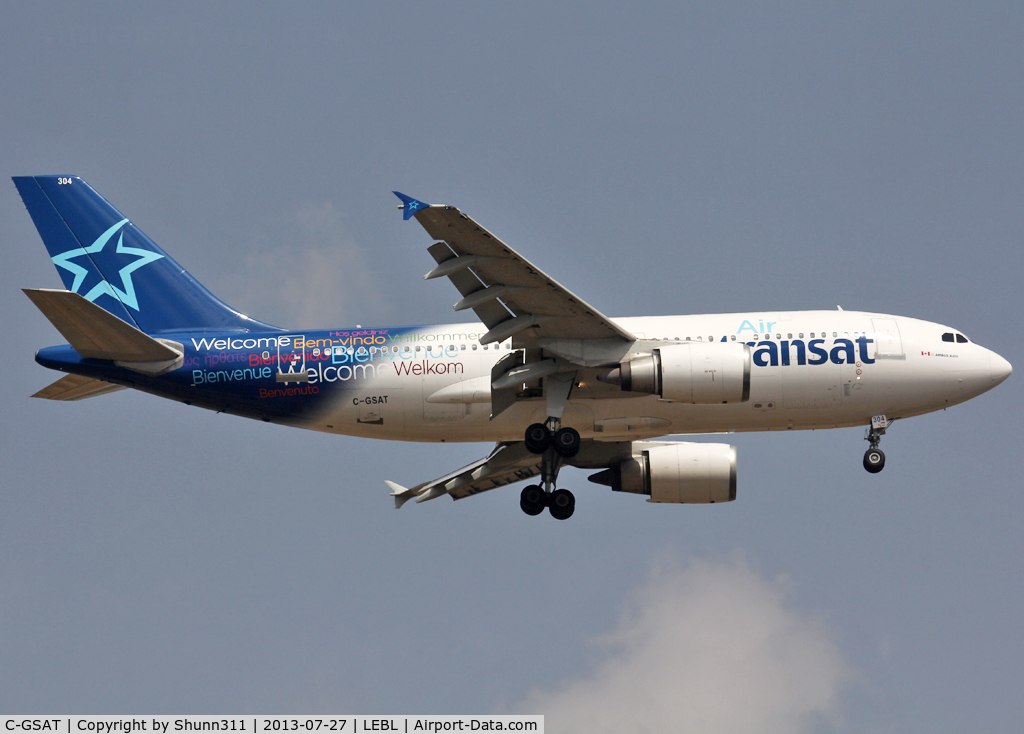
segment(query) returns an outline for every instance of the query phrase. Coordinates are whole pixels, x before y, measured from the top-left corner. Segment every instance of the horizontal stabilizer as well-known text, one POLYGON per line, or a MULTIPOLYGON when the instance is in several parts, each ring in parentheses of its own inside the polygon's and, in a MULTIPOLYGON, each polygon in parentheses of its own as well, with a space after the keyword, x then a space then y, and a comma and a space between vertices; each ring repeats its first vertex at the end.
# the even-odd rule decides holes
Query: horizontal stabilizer
POLYGON ((23 289, 26 294, 82 357, 127 362, 159 362, 178 359, 181 355, 178 351, 139 330, 74 292, 48 289, 23 289))
POLYGON ((126 389, 124 386, 109 383, 75 374, 70 374, 55 382, 30 397, 64 401, 75 401, 106 394, 126 389))

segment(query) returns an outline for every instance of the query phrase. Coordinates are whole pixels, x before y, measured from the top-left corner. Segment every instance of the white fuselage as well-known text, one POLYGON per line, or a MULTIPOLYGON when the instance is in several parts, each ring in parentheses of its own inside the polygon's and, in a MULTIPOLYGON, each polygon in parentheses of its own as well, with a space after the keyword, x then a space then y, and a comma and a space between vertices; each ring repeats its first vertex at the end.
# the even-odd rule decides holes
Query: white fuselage
MULTIPOLYGON (((637 353, 688 341, 739 341, 753 344, 755 359, 751 371, 749 401, 730 404, 699 405, 664 401, 656 396, 629 393, 595 381, 600 369, 580 369, 561 422, 588 438, 638 438, 674 434, 828 428, 869 424, 872 416, 885 414, 890 420, 930 412, 963 402, 999 384, 1010 372, 1010 365, 997 354, 964 339, 955 329, 917 319, 853 311, 807 311, 795 312, 616 318, 621 327, 638 336, 637 353), (944 333, 962 341, 944 341, 944 333)), ((441 441, 487 441, 520 440, 525 425, 546 419, 547 404, 542 396, 521 400, 491 420, 489 390, 492 366, 512 349, 508 342, 484 347, 477 341, 487 328, 479 324, 454 324, 407 330, 401 341, 364 349, 364 379, 348 381, 343 397, 302 427, 336 433, 394 440, 441 441)), ((332 382, 331 365, 307 365, 311 384, 332 382)), ((337 381, 343 373, 336 367, 332 378, 337 381)))

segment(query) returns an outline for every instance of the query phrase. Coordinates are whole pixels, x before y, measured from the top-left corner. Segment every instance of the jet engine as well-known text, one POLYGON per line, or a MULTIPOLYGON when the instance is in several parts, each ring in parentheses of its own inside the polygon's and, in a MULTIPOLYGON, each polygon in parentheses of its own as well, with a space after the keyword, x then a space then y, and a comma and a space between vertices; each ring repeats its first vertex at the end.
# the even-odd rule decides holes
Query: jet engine
POLYGON ((733 501, 736 497, 737 457, 736 448, 730 445, 710 443, 646 444, 642 442, 634 442, 634 456, 588 478, 591 482, 609 486, 615 491, 650 495, 649 502, 666 503, 711 503, 733 501))
POLYGON ((623 362, 615 369, 598 377, 600 381, 619 385, 623 391, 628 391, 654 394, 666 400, 698 404, 713 404, 749 401, 751 364, 751 349, 746 344, 735 342, 722 343, 687 343, 654 349, 651 355, 623 362))

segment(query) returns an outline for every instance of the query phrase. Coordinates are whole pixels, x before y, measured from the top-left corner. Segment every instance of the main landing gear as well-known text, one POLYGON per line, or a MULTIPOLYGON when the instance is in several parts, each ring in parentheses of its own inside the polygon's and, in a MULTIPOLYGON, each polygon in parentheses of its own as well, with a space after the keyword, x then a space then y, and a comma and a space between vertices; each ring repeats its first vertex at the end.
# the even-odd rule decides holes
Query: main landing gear
POLYGON ((546 507, 554 519, 565 520, 572 516, 575 506, 575 497, 568 489, 555 489, 557 478, 563 459, 570 458, 578 453, 581 445, 580 435, 575 429, 560 426, 559 418, 549 418, 546 424, 537 423, 529 426, 525 432, 524 441, 529 452, 542 456, 541 465, 542 485, 529 485, 522 490, 520 500, 521 509, 528 515, 535 516, 541 513, 546 507))
POLYGON ((885 456, 879 447, 880 440, 892 422, 886 419, 885 415, 871 417, 871 425, 864 439, 869 441, 870 447, 864 455, 863 466, 870 473, 878 473, 885 467, 885 456))

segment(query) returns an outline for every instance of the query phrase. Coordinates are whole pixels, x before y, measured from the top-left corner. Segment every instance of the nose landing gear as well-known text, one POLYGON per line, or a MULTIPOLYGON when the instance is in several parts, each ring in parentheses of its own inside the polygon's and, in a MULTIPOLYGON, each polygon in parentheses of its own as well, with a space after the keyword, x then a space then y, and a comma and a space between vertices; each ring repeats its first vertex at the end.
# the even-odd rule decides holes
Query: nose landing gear
POLYGON ((555 489, 557 478, 563 459, 573 457, 580 451, 581 437, 574 428, 560 426, 560 418, 548 418, 547 424, 536 423, 529 426, 525 432, 524 443, 530 452, 542 456, 541 463, 542 485, 528 485, 521 492, 520 505, 526 515, 537 516, 547 507, 553 518, 564 520, 572 516, 575 506, 575 497, 568 489, 555 489))
POLYGON ((869 441, 870 447, 864 455, 863 466, 870 473, 878 473, 885 467, 885 455, 879 448, 879 443, 887 428, 891 425, 892 421, 886 419, 885 415, 872 416, 870 427, 864 439, 869 441))

